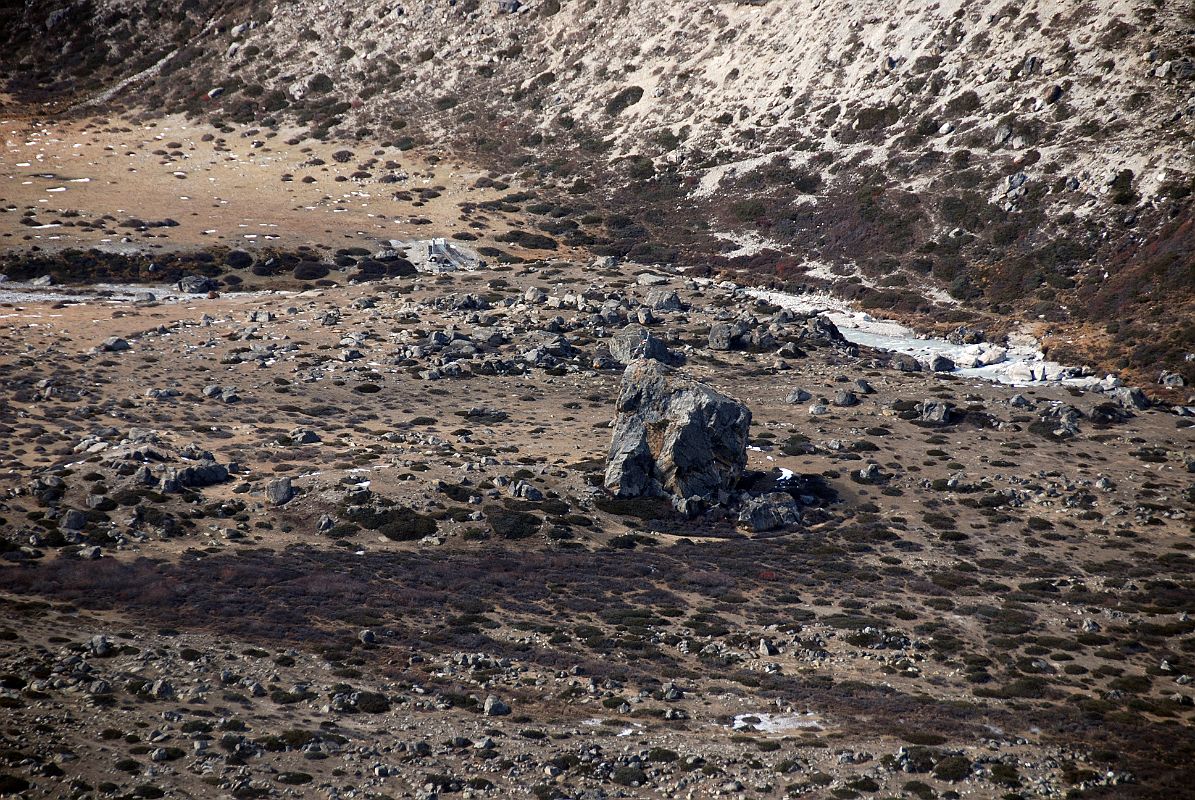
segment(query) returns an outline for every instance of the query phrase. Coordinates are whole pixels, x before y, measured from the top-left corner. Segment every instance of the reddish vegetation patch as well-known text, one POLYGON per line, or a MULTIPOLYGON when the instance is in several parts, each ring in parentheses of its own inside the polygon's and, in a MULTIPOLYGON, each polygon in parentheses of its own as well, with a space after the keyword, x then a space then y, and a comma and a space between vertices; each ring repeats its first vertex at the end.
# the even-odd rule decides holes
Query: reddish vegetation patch
POLYGON ((1110 256, 1107 263, 1108 279, 1081 293, 1088 317, 1095 319, 1114 319, 1122 315, 1128 307, 1157 302, 1172 305, 1175 301, 1195 297, 1195 214, 1188 206, 1177 218, 1161 227, 1157 233, 1139 244, 1131 241, 1110 256))
POLYGON ((1110 358, 1116 367, 1138 371, 1149 383, 1155 381, 1159 370, 1166 368, 1183 374, 1189 385, 1195 382, 1195 364, 1186 360, 1186 355, 1195 351, 1195 213, 1187 206, 1180 215, 1138 246, 1124 247, 1109 259, 1107 270, 1110 277, 1101 282, 1090 284, 1079 292, 1078 313, 1088 320, 1103 324, 1108 333, 1106 358, 1110 358))

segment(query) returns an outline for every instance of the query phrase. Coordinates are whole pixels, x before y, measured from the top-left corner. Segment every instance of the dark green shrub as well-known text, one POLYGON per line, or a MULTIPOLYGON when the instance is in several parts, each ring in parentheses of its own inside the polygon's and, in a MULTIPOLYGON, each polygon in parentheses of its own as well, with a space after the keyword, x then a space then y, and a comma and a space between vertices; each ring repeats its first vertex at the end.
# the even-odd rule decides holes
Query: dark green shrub
POLYGON ((326 277, 329 273, 329 269, 324 265, 317 262, 305 261, 300 263, 293 269, 293 277, 298 280, 316 280, 326 277))
POLYGON ((641 769, 635 767, 625 766, 616 768, 613 773, 611 778, 615 783, 626 786, 642 785, 646 783, 647 779, 646 773, 641 769))
POLYGON ((953 783, 965 779, 971 772, 971 761, 963 756, 949 756, 938 762, 933 771, 934 776, 941 780, 953 783))
POLYGON ((510 510, 499 506, 487 506, 484 510, 488 521, 493 532, 496 536, 506 539, 521 539, 529 537, 537 533, 542 525, 542 519, 536 515, 527 512, 510 510))
POLYGON ((953 115, 961 115, 968 114, 976 110, 980 107, 981 103, 979 96, 974 90, 966 90, 948 101, 946 105, 946 111, 953 115))

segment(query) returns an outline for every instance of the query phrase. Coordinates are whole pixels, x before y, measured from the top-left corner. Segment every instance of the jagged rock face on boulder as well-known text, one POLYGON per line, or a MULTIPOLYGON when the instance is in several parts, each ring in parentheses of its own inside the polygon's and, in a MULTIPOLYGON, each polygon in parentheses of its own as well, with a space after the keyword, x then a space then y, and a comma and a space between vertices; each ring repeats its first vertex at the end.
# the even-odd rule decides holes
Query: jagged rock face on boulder
POLYGON ((607 462, 605 485, 622 497, 669 496, 678 504, 694 497, 715 502, 735 485, 744 471, 751 413, 745 405, 654 360, 637 360, 625 371, 617 407, 618 415, 607 462))

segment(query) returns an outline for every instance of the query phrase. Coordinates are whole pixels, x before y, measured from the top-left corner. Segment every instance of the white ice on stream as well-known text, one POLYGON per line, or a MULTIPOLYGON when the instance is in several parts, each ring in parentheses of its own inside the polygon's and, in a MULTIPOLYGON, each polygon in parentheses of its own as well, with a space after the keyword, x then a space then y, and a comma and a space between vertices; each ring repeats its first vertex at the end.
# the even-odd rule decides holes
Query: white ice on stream
POLYGON ((5 281, 0 284, 0 302, 11 303, 34 302, 81 302, 99 300, 106 300, 127 302, 133 300, 138 292, 148 291, 158 295, 175 290, 165 286, 113 284, 105 283, 90 285, 84 288, 65 286, 38 286, 28 282, 5 281))
POLYGON ((766 733, 783 733, 800 730, 818 731, 822 729, 820 719, 811 712, 797 713, 776 713, 761 712, 752 714, 741 714, 734 717, 731 726, 733 730, 746 731, 754 731, 766 733))
POLYGON ((852 309, 845 301, 825 294, 807 294, 797 295, 761 289, 748 288, 743 290, 747 295, 797 313, 822 313, 834 323, 847 341, 862 346, 906 354, 924 363, 940 355, 950 359, 958 366, 951 374, 1016 386, 1049 383, 1057 383, 1085 388, 1100 386, 1110 389, 1121 384, 1112 376, 1102 379, 1083 375, 1081 369, 1046 360, 1033 337, 1025 334, 1010 336, 1008 348, 989 343, 962 345, 943 339, 920 336, 913 330, 896 322, 877 319, 866 313, 852 309))
MULTIPOLYGON (((0 285, 0 303, 18 304, 22 303, 51 302, 83 303, 96 301, 125 303, 135 301, 139 295, 147 292, 153 295, 156 302, 163 303, 190 302, 205 298, 207 294, 201 295, 179 292, 173 285, 157 284, 131 284, 101 283, 79 287, 66 285, 56 286, 39 286, 30 282, 2 281, 0 285)), ((285 291, 259 290, 259 291, 237 291, 233 295, 240 298, 273 295, 289 295, 294 293, 285 291)))

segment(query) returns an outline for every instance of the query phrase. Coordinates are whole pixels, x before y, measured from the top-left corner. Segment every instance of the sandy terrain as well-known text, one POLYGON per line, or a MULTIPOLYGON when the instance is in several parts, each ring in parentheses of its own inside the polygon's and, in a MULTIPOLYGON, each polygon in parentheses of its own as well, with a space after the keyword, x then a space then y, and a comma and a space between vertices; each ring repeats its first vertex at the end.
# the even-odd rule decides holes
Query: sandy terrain
POLYGON ((159 249, 224 246, 253 250, 260 246, 341 245, 426 237, 431 229, 443 237, 459 231, 481 232, 464 221, 458 203, 491 201, 504 192, 474 185, 485 174, 460 163, 430 163, 416 154, 391 147, 348 147, 307 139, 291 145, 293 132, 239 132, 226 137, 215 129, 170 116, 152 124, 118 120, 108 123, 59 121, 36 124, 15 118, 0 122, 4 139, 0 162, 0 202, 9 213, 0 216, 0 247, 159 249), (141 233, 121 224, 131 219, 152 222, 174 220, 178 226, 154 227, 141 233), (18 224, 25 211, 35 210, 38 226, 18 224))

